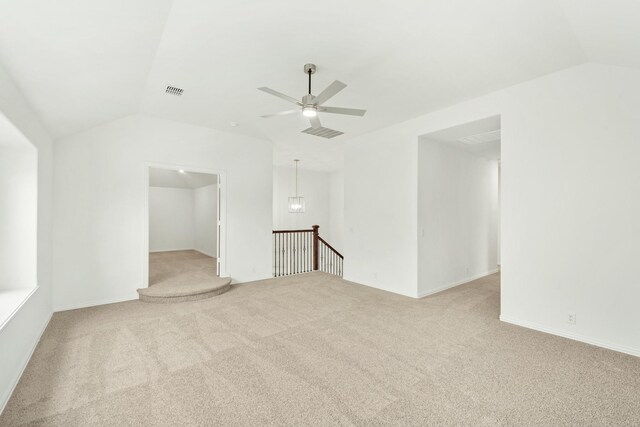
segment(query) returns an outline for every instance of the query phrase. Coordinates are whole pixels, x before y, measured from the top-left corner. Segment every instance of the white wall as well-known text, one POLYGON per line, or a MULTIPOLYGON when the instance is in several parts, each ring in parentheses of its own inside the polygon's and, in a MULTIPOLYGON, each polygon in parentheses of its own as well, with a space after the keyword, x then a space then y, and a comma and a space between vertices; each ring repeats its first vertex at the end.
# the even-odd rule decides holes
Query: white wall
POLYGON ((501 261, 502 274, 501 318, 507 321, 640 355, 640 296, 638 250, 640 244, 640 171, 636 163, 640 156, 640 70, 594 64, 585 64, 453 106, 349 141, 345 155, 345 247, 350 260, 345 262, 345 278, 416 297, 418 292, 417 273, 417 150, 419 136, 485 117, 501 115, 502 137, 501 172, 501 261), (567 323, 568 312, 576 312, 577 324, 567 323), (385 176, 374 189, 370 181, 381 174, 385 176))
POLYGON ((149 252, 195 249, 195 198, 193 189, 158 187, 149 187, 149 252))
POLYGON ((330 200, 329 196, 330 180, 329 173, 298 169, 298 194, 305 198, 305 213, 288 213, 288 197, 294 196, 295 190, 295 169, 286 167, 273 167, 273 229, 310 229, 312 225, 320 225, 319 233, 329 239, 330 227, 330 200))
POLYGON ((417 290, 417 138, 410 132, 406 132, 400 127, 394 126, 370 133, 346 142, 345 151, 344 186, 344 279, 409 296, 415 296, 417 290))
POLYGON ((497 269, 498 203, 498 163, 473 154, 443 142, 422 139, 419 143, 418 186, 418 223, 419 231, 418 258, 418 294, 422 296, 434 293, 452 286, 493 272, 497 269))
POLYGON ((55 245, 54 306, 57 310, 137 298, 136 289, 144 286, 145 208, 145 194, 147 190, 147 163, 176 165, 188 170, 209 170, 226 172, 227 248, 225 256, 227 272, 235 281, 242 282, 271 277, 272 177, 272 147, 269 142, 219 131, 136 114, 55 142, 55 188, 56 193, 54 241, 55 245))
POLYGON ((212 257, 216 257, 217 231, 217 184, 192 189, 188 188, 149 187, 149 252, 195 249, 212 257))
POLYGON ((597 344, 640 355, 640 220, 640 170, 638 163, 640 152, 640 70, 591 64, 566 71, 511 89, 503 118, 502 183, 502 232, 501 265, 503 270, 502 319, 559 334, 564 334, 597 344), (576 313, 577 323, 571 326, 567 321, 569 311, 576 313))
POLYGON ((217 240, 217 184, 207 186, 198 188, 193 190, 194 196, 194 249, 210 256, 215 257, 217 252, 216 244, 217 240))
MULTIPOLYGON (((0 143, 0 289, 20 288, 37 286, 37 153, 34 147, 25 139, 23 146, 4 146, 0 143)), ((0 140, 4 137, 0 131, 0 140)))
POLYGON ((0 331, 0 410, 4 407, 44 329, 49 321, 52 312, 51 305, 52 288, 51 283, 52 261, 51 228, 52 184, 52 146, 50 138, 41 125, 38 118, 23 98, 4 68, 0 66, 0 111, 34 146, 38 150, 37 205, 37 280, 38 288, 3 327, 0 331))
POLYGON ((344 171, 337 171, 330 174, 330 179, 329 204, 330 208, 329 217, 329 227, 330 231, 329 236, 329 243, 344 256, 344 171))

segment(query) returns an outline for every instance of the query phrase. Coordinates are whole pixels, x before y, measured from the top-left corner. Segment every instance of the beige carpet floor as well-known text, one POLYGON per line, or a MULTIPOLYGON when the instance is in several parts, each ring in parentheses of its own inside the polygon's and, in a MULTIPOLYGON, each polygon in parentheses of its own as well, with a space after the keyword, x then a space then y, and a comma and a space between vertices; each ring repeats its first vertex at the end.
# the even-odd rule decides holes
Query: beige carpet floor
POLYGON ((157 252, 149 254, 149 286, 171 283, 178 283, 186 281, 205 280, 217 277, 216 270, 216 258, 208 256, 194 250, 186 250, 182 251, 177 251, 157 252))
POLYGON ((148 304, 135 301, 56 313, 0 420, 1 425, 109 426, 132 425, 405 425, 640 426, 640 359, 499 322, 499 277, 494 275, 418 301, 347 282, 319 272, 234 286, 228 293, 206 300, 166 305, 148 304))
POLYGON ((194 250, 185 250, 183 251, 173 251, 149 253, 149 288, 137 289, 141 299, 150 302, 170 302, 201 299, 212 297, 224 292, 228 289, 231 279, 217 277, 216 258, 208 256, 194 250))

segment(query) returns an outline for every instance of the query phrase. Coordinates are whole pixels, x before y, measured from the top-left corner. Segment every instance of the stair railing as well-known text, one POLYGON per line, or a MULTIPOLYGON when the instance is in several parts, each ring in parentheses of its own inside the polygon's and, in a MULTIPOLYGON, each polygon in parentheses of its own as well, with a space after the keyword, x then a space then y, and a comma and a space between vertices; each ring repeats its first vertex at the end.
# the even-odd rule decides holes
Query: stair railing
POLYGON ((273 230, 273 276, 275 277, 314 271, 321 271, 342 277, 344 257, 328 243, 318 235, 319 225, 314 225, 311 229, 291 230, 273 230))

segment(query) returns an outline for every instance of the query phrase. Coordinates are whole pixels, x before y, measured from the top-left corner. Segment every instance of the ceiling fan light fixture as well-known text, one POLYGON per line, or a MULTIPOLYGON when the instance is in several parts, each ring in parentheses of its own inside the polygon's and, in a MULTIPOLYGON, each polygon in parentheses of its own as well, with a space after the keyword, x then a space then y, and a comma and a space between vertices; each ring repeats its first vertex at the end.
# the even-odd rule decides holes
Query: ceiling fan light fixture
POLYGON ((315 106, 311 105, 307 105, 303 107, 302 112, 305 117, 316 117, 317 115, 317 109, 315 106))
POLYGON ((362 117, 367 110, 348 108, 324 106, 324 103, 344 89, 347 85, 337 80, 334 81, 316 96, 312 94, 311 79, 312 75, 316 72, 316 66, 313 64, 305 64, 304 71, 308 78, 308 93, 302 97, 301 102, 295 98, 266 87, 258 87, 259 90, 285 100, 291 103, 296 104, 298 108, 273 114, 264 115, 261 117, 266 118, 284 115, 295 114, 302 110, 302 115, 308 119, 312 127, 301 132, 326 138, 331 138, 344 133, 323 127, 319 117, 319 113, 324 113, 358 116, 362 117))

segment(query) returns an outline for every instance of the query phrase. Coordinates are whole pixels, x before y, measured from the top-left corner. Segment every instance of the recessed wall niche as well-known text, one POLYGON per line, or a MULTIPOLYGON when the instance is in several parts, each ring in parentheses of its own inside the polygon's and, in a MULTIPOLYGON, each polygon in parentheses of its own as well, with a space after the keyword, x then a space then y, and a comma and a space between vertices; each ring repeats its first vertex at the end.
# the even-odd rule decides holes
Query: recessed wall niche
POLYGON ((15 289, 32 288, 37 286, 37 150, 30 142, 5 116, 0 113, 0 301, 2 297, 2 292, 15 289))

